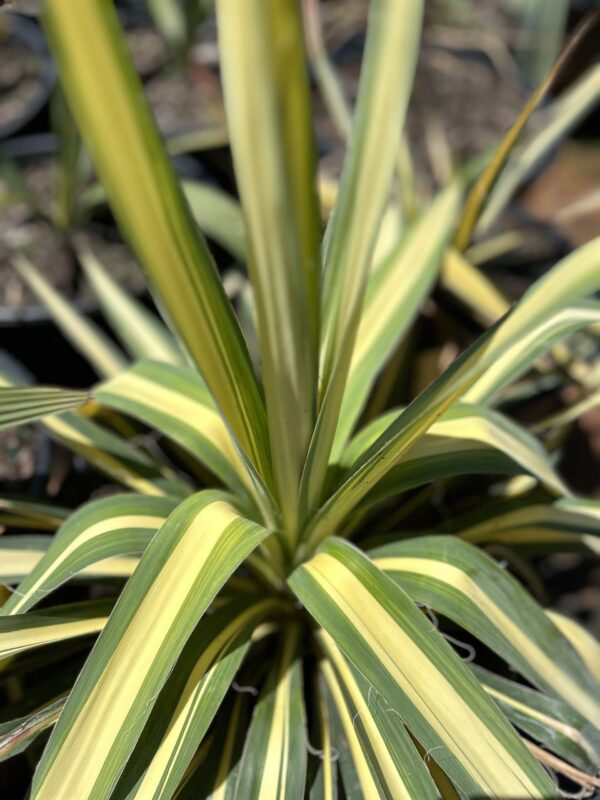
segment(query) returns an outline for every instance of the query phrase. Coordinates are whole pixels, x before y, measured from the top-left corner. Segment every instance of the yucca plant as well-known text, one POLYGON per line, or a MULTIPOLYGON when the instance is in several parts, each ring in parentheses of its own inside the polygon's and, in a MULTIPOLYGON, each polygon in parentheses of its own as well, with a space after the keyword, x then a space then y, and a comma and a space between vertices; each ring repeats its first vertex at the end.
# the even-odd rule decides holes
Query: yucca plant
MULTIPOLYGON (((394 408, 355 431, 376 378, 402 340, 437 276, 461 215, 463 188, 460 177, 446 187, 392 248, 385 247, 382 219, 399 212, 389 194, 417 55, 423 4, 418 0, 373 0, 350 142, 333 212, 322 236, 301 17, 296 0, 217 0, 222 74, 231 145, 245 224, 248 269, 254 296, 261 369, 258 375, 206 244, 197 229, 140 91, 111 3, 46 0, 44 21, 68 100, 119 224, 145 271, 170 334, 88 266, 102 292, 144 333, 119 326, 132 352, 154 357, 129 366, 110 364, 111 377, 87 392, 6 386, 0 393, 1 426, 39 419, 48 432, 130 489, 89 503, 74 511, 6 500, 0 508, 3 523, 57 533, 0 537, 0 574, 13 589, 0 616, 0 675, 10 682, 13 720, 3 723, 0 756, 21 752, 41 732, 54 726, 32 778, 31 799, 216 797, 229 798, 553 798, 560 792, 542 763, 592 787, 600 751, 599 648, 577 624, 543 610, 516 580, 484 551, 489 544, 597 549, 599 503, 573 497, 538 440, 494 408, 502 390, 566 333, 600 322, 599 304, 586 298, 600 288, 600 240, 584 246, 557 265, 406 408, 394 408), (374 511, 407 513, 406 492, 444 478, 485 473, 526 474, 525 484, 505 483, 503 499, 437 529, 416 530, 392 521, 375 537, 374 511), (519 683, 466 663, 435 624, 434 612, 466 631, 526 679, 519 683), (128 416, 188 452, 189 476, 117 431, 128 416), (68 581, 92 578, 123 589, 69 605, 53 605, 51 593, 68 581), (121 422, 111 429, 94 418, 99 411, 121 422), (201 474, 223 486, 201 490, 201 474)), ((455 243, 465 249, 479 214, 482 183, 475 183, 455 243)))

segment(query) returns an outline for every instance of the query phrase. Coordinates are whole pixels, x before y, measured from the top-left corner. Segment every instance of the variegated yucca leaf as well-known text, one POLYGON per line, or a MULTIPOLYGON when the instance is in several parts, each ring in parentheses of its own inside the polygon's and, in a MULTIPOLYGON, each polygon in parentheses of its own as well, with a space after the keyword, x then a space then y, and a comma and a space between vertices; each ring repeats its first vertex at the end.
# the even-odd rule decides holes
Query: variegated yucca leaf
POLYGON ((466 629, 505 659, 532 683, 550 693, 562 698, 596 725, 600 727, 600 705, 597 701, 598 685, 568 641, 550 621, 543 611, 510 575, 478 549, 453 536, 425 536, 375 549, 369 553, 376 566, 391 576, 413 600, 434 610, 466 629))
POLYGON ((110 605, 94 603, 44 609, 42 614, 16 615, 0 618, 0 660, 16 655, 29 649, 67 640, 72 638, 93 635, 103 630, 107 622, 110 605))
POLYGON ((597 238, 565 258, 530 288, 508 316, 487 331, 399 415, 380 436, 354 466, 350 474, 318 512, 307 527, 305 537, 311 546, 333 533, 351 510, 356 507, 374 483, 382 479, 403 454, 419 439, 441 414, 462 396, 483 376, 487 376, 502 358, 509 359, 505 369, 510 372, 514 363, 521 364, 520 342, 552 315, 566 308, 573 302, 591 293, 600 286, 600 238, 597 238))
POLYGON ((555 548, 574 549, 583 546, 597 553, 600 552, 600 506, 597 501, 562 499, 553 504, 541 505, 532 504, 500 513, 488 513, 482 521, 474 523, 458 532, 462 539, 475 544, 498 543, 530 549, 546 550, 555 548))
MULTIPOLYGON (((425 765, 398 716, 377 693, 361 673, 348 662, 331 637, 323 631, 319 631, 318 637, 325 656, 321 666, 324 678, 348 740, 359 780, 369 786, 377 789, 378 795, 390 799, 420 797, 427 799, 436 797, 435 788, 425 765), (365 763, 370 774, 365 774, 365 763)), ((373 794, 373 790, 363 788, 363 793, 368 796, 373 794)))
POLYGON ((323 250, 322 314, 320 360, 319 411, 303 474, 303 507, 311 512, 322 498, 327 462, 336 431, 362 310, 363 299, 380 223, 388 197, 397 145, 402 129, 416 65, 417 49, 424 4, 419 0, 399 4, 386 0, 375 0, 370 7, 367 39, 351 136, 340 182, 340 190, 324 237, 323 250))
POLYGON ((38 386, 33 388, 24 388, 0 387, 0 430, 16 427, 25 424, 83 405, 90 401, 90 394, 86 392, 50 387, 42 387, 38 386))
POLYGON ((54 536, 50 547, 30 571, 0 611, 2 615, 25 612, 73 575, 80 573, 93 565, 100 569, 103 561, 119 556, 142 553, 156 532, 178 503, 167 498, 127 494, 113 496, 92 502, 81 507, 69 517, 54 536))
POLYGON ((302 669, 298 649, 301 631, 299 627, 291 625, 287 630, 282 640, 280 651, 273 659, 272 666, 261 695, 258 699, 247 735, 237 775, 236 797, 257 800, 262 797, 284 797, 293 800, 301 800, 304 796, 307 756, 304 702, 302 694, 302 669))
POLYGON ((112 790, 149 716, 155 701, 188 638, 217 592, 236 568, 268 534, 267 530, 240 517, 223 494, 204 492, 187 499, 169 516, 144 553, 139 565, 122 594, 62 713, 36 772, 32 789, 32 798, 68 797, 78 793, 88 797, 105 796, 112 790), (135 652, 134 664, 127 656, 135 652), (104 735, 98 736, 99 721, 104 735))
POLYGON ((127 50, 115 11, 111 4, 78 5, 76 9, 66 0, 54 0, 45 6, 45 26, 57 59, 65 92, 117 219, 156 292, 172 326, 177 330, 195 363, 199 366, 216 400, 248 456, 263 475, 269 477, 269 451, 263 402, 239 328, 220 282, 211 256, 196 227, 143 96, 127 50), (90 81, 96 85, 96 96, 93 100, 87 89, 90 81))
POLYGON ((590 723, 586 717, 577 713, 567 704, 523 685, 500 677, 480 667, 472 666, 473 670, 487 693, 497 702, 511 721, 520 729, 527 733, 557 754, 584 770, 593 771, 600 758, 600 731, 590 723))
MULTIPOLYGON (((548 82, 537 93, 461 204, 484 158, 457 173, 426 205, 415 188, 404 121, 417 60, 423 0, 371 0, 356 108, 343 97, 319 30, 317 0, 216 0, 216 15, 227 126, 162 142, 131 61, 113 4, 47 0, 42 17, 67 99, 99 179, 81 191, 83 212, 107 201, 140 264, 163 320, 127 292, 74 234, 70 242, 120 346, 67 303, 22 256, 16 266, 101 378, 91 393, 16 386, 0 375, 0 424, 38 421, 38 429, 120 485, 89 496, 88 482, 78 485, 78 460, 65 483, 65 497, 86 495, 74 511, 31 497, 0 499, 0 625, 1 760, 20 753, 31 774, 30 800, 265 800, 558 798, 559 790, 542 765, 551 765, 586 788, 597 781, 600 646, 578 624, 542 607, 492 554, 538 589, 539 576, 530 552, 600 552, 598 501, 576 497, 559 469, 561 434, 552 420, 542 441, 510 416, 511 383, 533 369, 561 380, 552 358, 584 389, 568 420, 576 419, 597 390, 595 372, 574 340, 558 352, 558 340, 585 327, 584 345, 599 323, 600 239, 573 251, 533 285, 513 307, 478 268, 482 255, 507 244, 490 239, 465 252, 492 186, 503 187, 501 168, 548 82), (415 397, 411 352, 445 333, 444 293, 427 300, 437 283, 457 296, 488 329, 415 397), (304 36, 321 86, 347 142, 340 182, 319 174, 304 36), (208 143, 230 144, 239 199, 210 184, 178 180, 168 154, 208 143), (213 240, 239 263, 220 278, 209 248, 213 240), (464 663, 454 627, 466 631, 475 663, 464 663)), ((574 88, 566 118, 514 156, 543 148, 591 101, 574 88)), ((451 334, 460 344, 473 338, 461 320, 451 334)))
POLYGON ((235 447, 230 434, 209 393, 205 383, 195 370, 152 362, 139 362, 113 379, 100 385, 94 392, 94 397, 99 403, 135 418, 172 439, 187 450, 229 487, 243 494, 249 481, 248 473, 235 447))
POLYGON ((415 606, 407 595, 355 548, 345 542, 330 540, 322 545, 318 553, 294 572, 289 580, 291 587, 307 609, 332 637, 338 646, 413 732, 432 758, 464 792, 471 795, 530 797, 555 797, 554 786, 473 678, 468 669, 415 606))

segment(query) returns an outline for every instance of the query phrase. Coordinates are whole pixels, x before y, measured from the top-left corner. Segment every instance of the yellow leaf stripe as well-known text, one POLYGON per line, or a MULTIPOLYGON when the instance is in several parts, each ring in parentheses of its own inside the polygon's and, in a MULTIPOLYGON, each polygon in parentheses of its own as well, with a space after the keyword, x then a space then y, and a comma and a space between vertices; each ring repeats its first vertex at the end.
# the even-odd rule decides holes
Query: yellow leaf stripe
POLYGON ((10 629, 6 630, 6 620, 0 621, 0 659, 15 655, 26 650, 57 642, 100 632, 105 627, 107 616, 100 616, 82 619, 32 615, 20 615, 17 619, 10 619, 10 629))
POLYGON ((97 645, 89 659, 48 745, 35 777, 32 794, 34 799, 71 800, 79 794, 88 798, 104 797, 109 793, 149 714, 157 694, 196 623, 218 590, 238 564, 268 534, 265 530, 240 518, 239 514, 220 493, 205 491, 186 500, 170 515, 145 552, 136 571, 126 586, 97 645))
POLYGON ((544 798, 548 783, 511 730, 477 686, 464 666, 439 640, 434 628, 429 626, 403 593, 351 546, 341 541, 329 540, 312 559, 297 570, 289 581, 301 600, 335 639, 337 644, 390 703, 400 703, 402 695, 410 705, 397 710, 424 746, 431 747, 424 737, 436 743, 432 756, 465 791, 467 782, 489 797, 515 796, 520 797, 544 798))
POLYGON ((454 565, 430 558, 402 557, 377 557, 374 562, 379 568, 387 572, 411 573, 431 578, 458 590, 485 615, 490 624, 496 626, 508 640, 524 657, 536 672, 545 678, 559 694, 581 713, 600 725, 600 702, 596 701, 571 675, 561 670, 550 654, 542 650, 526 633, 486 592, 467 572, 454 565))
POLYGON ((107 406, 131 415, 171 437, 197 457, 233 488, 242 488, 249 485, 248 473, 234 445, 230 434, 199 375, 190 369, 151 362, 142 362, 111 380, 100 385, 95 392, 96 399, 107 406))

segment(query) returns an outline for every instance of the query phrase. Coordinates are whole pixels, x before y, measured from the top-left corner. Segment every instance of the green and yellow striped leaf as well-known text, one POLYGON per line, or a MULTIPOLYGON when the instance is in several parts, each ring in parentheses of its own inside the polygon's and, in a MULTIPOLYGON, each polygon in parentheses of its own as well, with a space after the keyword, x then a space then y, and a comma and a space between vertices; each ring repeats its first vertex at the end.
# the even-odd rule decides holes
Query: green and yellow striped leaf
POLYGON ((320 255, 320 225, 315 182, 316 152, 312 135, 310 101, 299 5, 295 0, 269 0, 258 5, 239 0, 218 0, 217 5, 221 65, 231 144, 249 244, 248 264, 257 316, 262 372, 268 416, 274 473, 286 528, 292 538, 296 537, 299 482, 315 416, 317 367, 320 255))
POLYGON ((521 339, 502 351, 499 356, 465 393, 462 399, 470 403, 490 403, 494 401, 502 389, 525 373, 534 363, 536 359, 550 350, 553 344, 571 333, 600 321, 600 305, 596 302, 582 302, 568 307, 549 315, 524 333, 521 339))
POLYGON ((479 545, 498 543, 544 551, 555 548, 575 549, 582 545, 595 553, 600 553, 600 518, 597 501, 574 500, 565 498, 548 505, 536 504, 486 516, 481 522, 477 522, 457 533, 463 540, 479 545))
POLYGON ((32 388, 26 387, 0 387, 0 430, 12 428, 24 424, 36 421, 44 417, 55 414, 84 405, 90 400, 90 394, 85 391, 80 391, 50 387, 37 386, 32 388))
MULTIPOLYGON (((53 540, 52 536, 41 534, 25 535, 6 535, 0 536, 0 583, 6 585, 17 584, 26 579, 44 557, 53 540)), ((131 556, 122 556, 109 558, 90 564, 80 572, 70 577, 77 580, 98 579, 129 578, 139 562, 139 558, 131 556)))
POLYGON ((74 604, 70 606, 44 609, 43 614, 19 614, 0 618, 0 659, 4 659, 34 648, 79 637, 94 635, 103 630, 106 624, 110 607, 107 608, 105 603, 90 603, 88 604, 74 604))
POLYGON ((374 689, 361 673, 349 663, 329 635, 322 630, 316 635, 328 661, 320 666, 342 721, 352 720, 353 733, 357 736, 363 756, 366 760, 373 777, 373 781, 379 788, 379 796, 388 800, 435 800, 437 794, 427 769, 395 710, 374 689))
POLYGON ((158 466, 151 457, 125 439, 89 419, 68 411, 58 417, 51 417, 43 420, 41 424, 50 437, 81 456, 89 463, 130 489, 147 495, 164 495, 168 493, 185 497, 191 490, 182 479, 178 478, 169 470, 158 466))
POLYGON ((554 785, 480 687, 468 669, 404 592, 352 545, 332 538, 323 544, 312 559, 298 568, 289 579, 292 589, 306 608, 333 638, 340 649, 396 712, 414 736, 464 793, 489 797, 549 798, 558 796, 554 785))
POLYGON ((338 800, 338 774, 337 763, 339 754, 334 747, 332 723, 332 711, 322 675, 316 675, 316 682, 314 691, 315 703, 314 709, 316 718, 314 727, 317 738, 311 740, 311 746, 309 750, 309 761, 307 773, 307 789, 309 800, 338 800))
MULTIPOLYGON (((493 410, 483 407, 457 403, 445 412, 374 488, 364 499, 363 505, 369 505, 384 498, 441 478, 474 473, 512 473, 525 472, 533 476, 550 491, 560 496, 568 496, 570 492, 556 473, 540 443, 512 420, 493 410)), ((354 438, 344 453, 341 466, 349 469, 400 412, 390 411, 367 426, 354 438)))
POLYGON ((192 369, 153 362, 140 362, 110 381, 100 384, 94 391, 95 399, 103 405, 134 417, 155 430, 169 437, 187 450, 231 488, 243 494, 250 480, 245 466, 237 452, 229 431, 214 404, 206 386, 199 374, 192 369))
POLYGON ((264 405, 239 326, 223 290, 211 256, 196 226, 147 105, 112 4, 72 4, 67 0, 52 0, 44 5, 44 25, 59 70, 64 91, 119 224, 147 276, 171 325, 177 330, 248 457, 267 481, 270 475, 269 452, 264 405))
POLYGON ((11 527, 21 527, 39 530, 55 531, 71 513, 70 509, 51 504, 14 497, 5 494, 0 499, 0 525, 11 527))
MULTIPOLYGON (((331 767, 332 771, 339 769, 340 779, 339 796, 359 797, 368 800, 377 800, 382 797, 383 791, 371 767, 365 751, 356 731, 350 707, 346 703, 332 666, 325 660, 321 665, 321 676, 322 680, 320 688, 327 711, 331 740, 331 749, 335 755, 335 761, 331 767)), ((337 786, 338 781, 331 780, 329 787, 337 786)))
POLYGON ((554 611, 548 610, 547 614, 553 622, 561 631, 571 643, 595 678, 600 684, 600 642, 591 635, 584 627, 568 617, 554 611))
POLYGON ((249 722, 248 695, 238 693, 224 702, 215 721, 214 732, 210 738, 206 737, 198 750, 174 796, 175 800, 197 800, 198 796, 205 800, 234 800, 238 772, 249 722))
POLYGON ((65 337, 70 341, 74 348, 80 352, 92 366, 99 376, 107 377, 117 374, 126 367, 126 359, 120 350, 104 332, 88 317, 81 313, 59 293, 25 256, 20 255, 14 259, 14 265, 20 276, 49 311, 56 324, 65 337))
POLYGON ((515 726, 531 736, 553 752, 584 770, 595 770, 600 760, 600 731, 590 723, 588 719, 574 711, 568 704, 510 680, 496 675, 473 664, 472 669, 485 690, 497 703, 515 726))
POLYGON ((510 303, 507 299, 485 274, 469 261, 467 256, 454 248, 449 248, 445 253, 441 276, 441 285, 453 294, 474 311, 477 317, 486 324, 491 324, 505 314, 510 309, 510 303))
POLYGON ((169 680, 158 698, 137 747, 130 760, 115 793, 115 797, 125 796, 130 800, 134 798, 171 798, 191 761, 241 664, 249 648, 253 633, 266 615, 277 610, 277 601, 271 598, 260 600, 231 600, 201 621, 187 643, 169 680))
MULTIPOLYGON (((91 464, 133 490, 146 494, 164 495, 168 492, 180 496, 185 496, 191 492, 183 480, 175 476, 173 472, 156 464, 150 456, 123 438, 82 415, 70 411, 66 411, 58 415, 51 415, 40 420, 39 424, 50 437, 81 456, 91 464)), ((0 373, 0 391, 5 388, 17 388, 4 374, 0 373)))
POLYGON ((358 330, 331 458, 335 460, 351 432, 363 408, 366 399, 377 375, 407 331, 417 315, 421 304, 433 285, 441 265, 443 251, 453 231, 461 198, 461 187, 454 183, 441 193, 415 223, 407 231, 397 246, 371 276, 367 285, 361 318, 358 330))
POLYGON ((455 402, 484 374, 488 375, 503 356, 552 315, 566 308, 578 299, 591 293, 600 286, 600 237, 580 248, 560 262, 530 288, 508 316, 487 331, 423 392, 389 426, 355 465, 351 473, 319 511, 304 533, 310 547, 335 531, 346 516, 419 438, 455 402))
POLYGON ((479 549, 453 536, 423 536, 376 549, 369 554, 376 566, 387 573, 415 601, 433 609, 468 631, 497 653, 532 683, 547 692, 561 698, 596 725, 600 725, 600 704, 597 700, 600 688, 568 641, 546 615, 543 610, 513 577, 479 549))
POLYGON ((135 359, 151 359, 167 363, 185 365, 185 358, 174 338, 157 316, 146 309, 140 301, 127 291, 114 279, 101 262, 90 249, 79 247, 77 251, 78 258, 86 277, 101 305, 104 314, 127 351, 135 359))
POLYGON ((168 498, 124 494, 111 496, 87 503, 72 514, 55 535, 49 548, 26 576, 0 611, 2 615, 22 613, 26 611, 71 577, 86 570, 91 564, 101 568, 101 562, 119 556, 142 553, 153 536, 178 503, 168 498))
POLYGON ((399 3, 389 0, 376 0, 370 4, 367 36, 351 136, 342 172, 337 200, 324 239, 324 264, 322 294, 322 335, 320 359, 319 413, 303 475, 302 505, 311 512, 322 499, 323 481, 337 425, 360 319, 366 285, 382 216, 387 203, 397 150, 403 126, 414 75, 424 6, 422 0, 409 0, 399 3))
POLYGON ((307 758, 306 741, 306 725, 302 687, 302 665, 298 655, 300 628, 295 625, 287 625, 279 652, 274 659, 264 687, 255 707, 238 772, 235 796, 236 800, 250 800, 284 798, 291 800, 303 800, 305 787, 307 758))
POLYGON ((181 503, 159 530, 144 553, 138 567, 126 585, 105 628, 81 674, 40 761, 32 786, 32 800, 70 798, 79 794, 88 798, 105 798, 114 787, 143 729, 155 701, 193 630, 217 592, 236 568, 269 533, 266 529, 241 517, 221 492, 202 492, 181 503))

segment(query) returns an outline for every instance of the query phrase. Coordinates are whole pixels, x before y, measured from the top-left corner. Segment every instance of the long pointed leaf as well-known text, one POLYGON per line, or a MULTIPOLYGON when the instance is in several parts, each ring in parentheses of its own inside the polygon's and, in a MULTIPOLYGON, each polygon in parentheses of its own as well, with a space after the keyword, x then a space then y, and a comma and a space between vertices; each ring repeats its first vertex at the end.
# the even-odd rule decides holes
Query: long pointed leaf
POLYGON ((91 399, 88 392, 48 387, 37 386, 30 388, 8 388, 0 387, 0 430, 15 427, 24 424, 83 405, 91 399))
POLYGON ((317 555, 294 572, 289 580, 291 587, 307 609, 334 639, 337 645, 398 714, 431 756, 466 794, 499 797, 505 796, 547 798, 556 796, 555 787, 481 689, 467 668, 403 591, 352 546, 339 540, 330 540, 322 545, 317 555))
POLYGON ((249 458, 263 475, 269 476, 269 452, 263 402, 238 325, 223 290, 209 252, 196 227, 141 90, 112 4, 73 4, 67 0, 51 0, 44 6, 46 31, 61 74, 62 85, 118 221, 157 294, 159 302, 201 370, 212 393, 249 458))
POLYGON ((306 738, 304 705, 301 680, 301 662, 297 655, 299 628, 291 625, 286 631, 281 648, 274 662, 261 696, 257 702, 247 737, 239 769, 235 794, 236 800, 267 800, 281 798, 292 800, 303 800, 306 774, 306 738))
POLYGON ((414 0, 398 3, 393 0, 376 0, 370 5, 367 38, 351 138, 343 169, 337 201, 325 236, 322 302, 322 330, 319 415, 303 476, 303 504, 310 512, 321 499, 323 481, 336 429, 359 323, 367 279, 381 218, 387 201, 395 158, 414 76, 423 11, 422 0, 414 0))
POLYGON ((84 668, 54 731, 34 777, 31 798, 71 798, 78 793, 89 798, 106 797, 116 783, 152 709, 153 703, 196 624, 221 586, 238 565, 269 534, 264 528, 241 518, 220 493, 204 492, 185 500, 169 517, 146 550, 137 569, 123 591, 106 627, 84 668))
POLYGON ((274 0, 252 5, 243 0, 219 0, 217 7, 224 90, 233 155, 249 241, 249 266, 257 312, 262 371, 268 414, 274 471, 287 529, 295 536, 300 475, 313 425, 316 397, 318 323, 319 249, 320 230, 314 180, 316 161, 311 129, 310 106, 299 8, 295 0, 274 0))
POLYGON ((600 724, 600 704, 596 700, 600 688, 567 640, 517 581, 477 548, 451 536, 425 536, 376 549, 369 554, 378 567, 391 575, 410 597, 442 614, 469 631, 517 669, 533 684, 567 701, 571 706, 596 724, 600 724))
POLYGON ((1 615, 22 613, 30 608, 76 573, 81 572, 91 565, 116 556, 143 552, 152 537, 176 505, 175 501, 165 498, 130 495, 115 495, 86 504, 72 514, 56 534, 49 549, 35 565, 1 609, 1 615))

